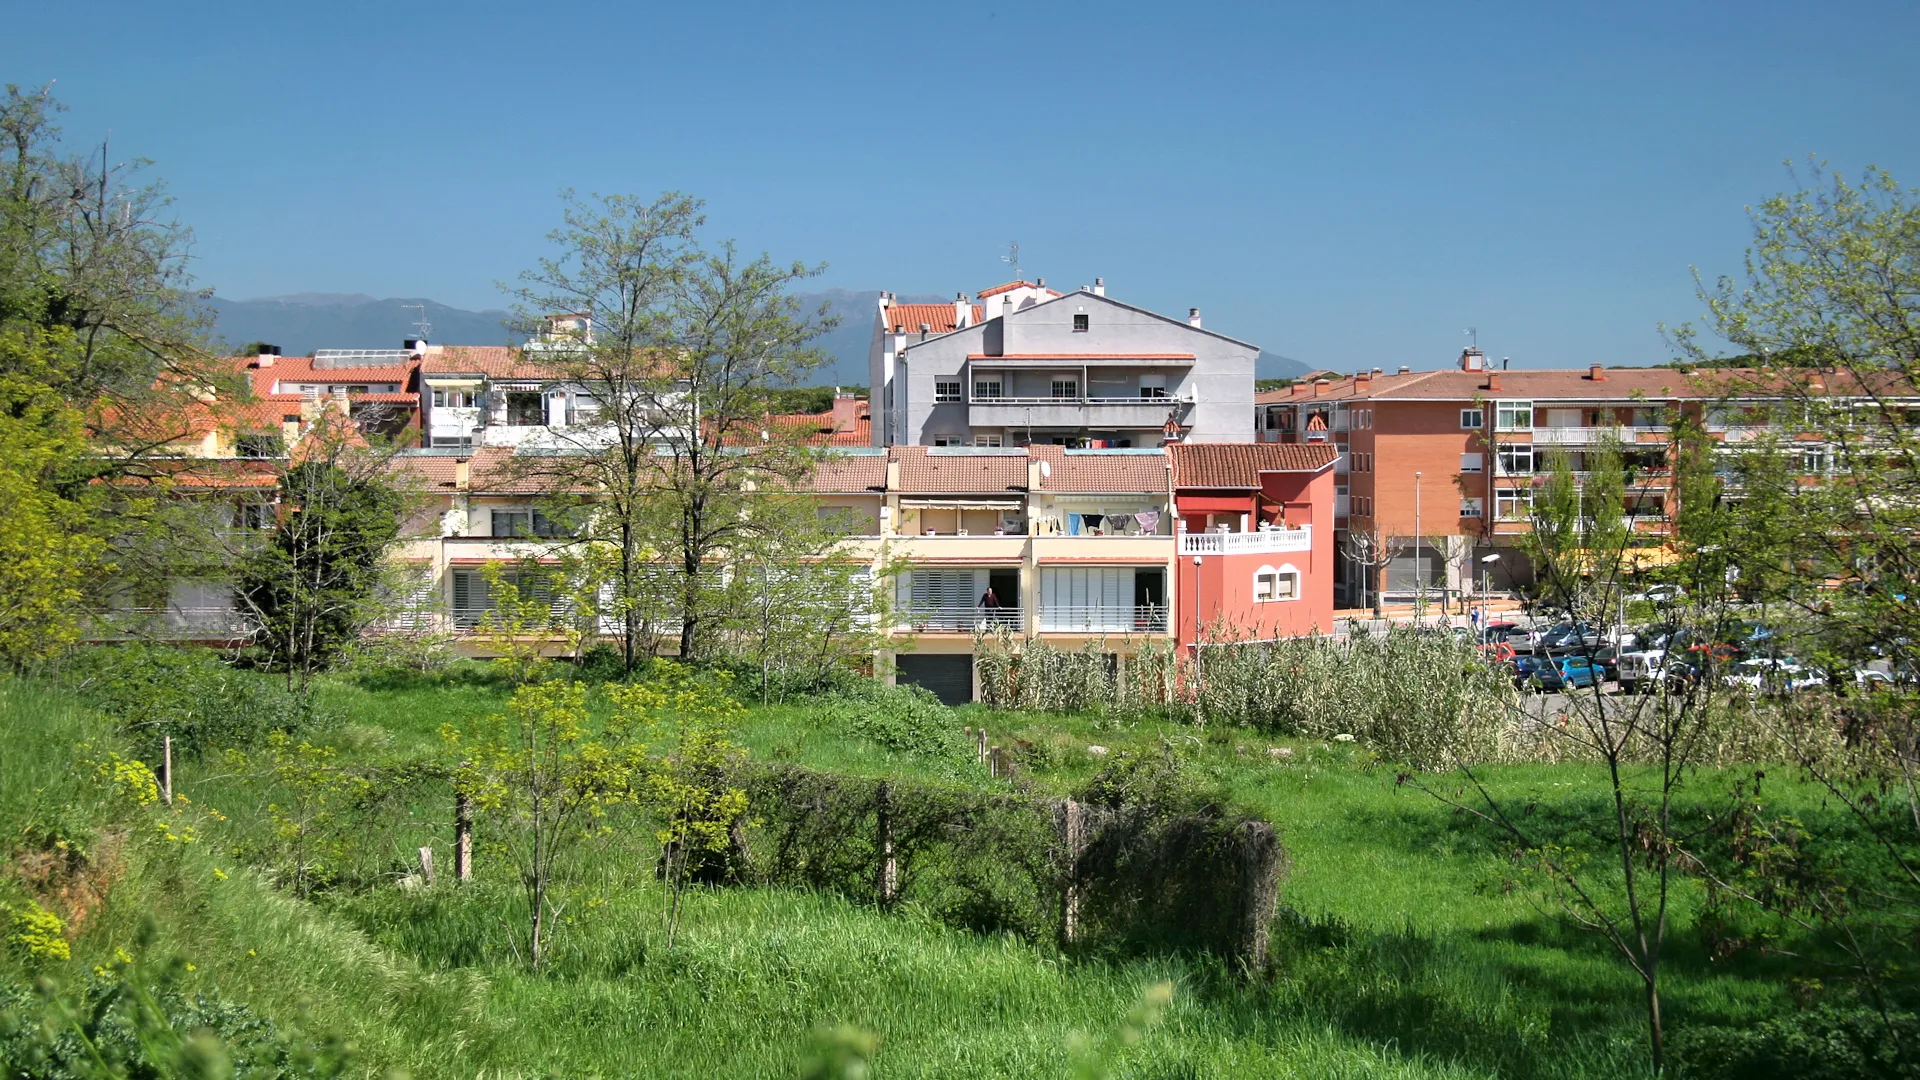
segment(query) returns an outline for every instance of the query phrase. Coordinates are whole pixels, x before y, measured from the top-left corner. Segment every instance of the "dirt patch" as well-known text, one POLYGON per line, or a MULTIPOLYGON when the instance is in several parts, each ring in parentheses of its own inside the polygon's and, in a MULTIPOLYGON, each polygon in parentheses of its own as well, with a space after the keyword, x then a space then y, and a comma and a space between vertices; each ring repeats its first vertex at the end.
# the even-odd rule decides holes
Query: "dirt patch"
POLYGON ((12 860, 6 870, 32 893, 37 901, 60 916, 66 927, 65 935, 71 940, 77 936, 91 916, 104 905, 111 887, 124 874, 127 834, 117 831, 102 835, 90 856, 70 848, 21 853, 12 860))

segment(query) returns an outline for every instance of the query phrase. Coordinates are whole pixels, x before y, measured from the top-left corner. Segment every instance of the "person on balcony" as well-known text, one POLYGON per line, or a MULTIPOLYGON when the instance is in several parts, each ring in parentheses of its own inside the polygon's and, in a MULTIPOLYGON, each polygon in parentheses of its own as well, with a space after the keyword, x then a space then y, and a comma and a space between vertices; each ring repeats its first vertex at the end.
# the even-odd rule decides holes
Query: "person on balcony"
POLYGON ((979 599, 979 607, 990 613, 999 611, 1002 605, 993 588, 989 586, 979 599))

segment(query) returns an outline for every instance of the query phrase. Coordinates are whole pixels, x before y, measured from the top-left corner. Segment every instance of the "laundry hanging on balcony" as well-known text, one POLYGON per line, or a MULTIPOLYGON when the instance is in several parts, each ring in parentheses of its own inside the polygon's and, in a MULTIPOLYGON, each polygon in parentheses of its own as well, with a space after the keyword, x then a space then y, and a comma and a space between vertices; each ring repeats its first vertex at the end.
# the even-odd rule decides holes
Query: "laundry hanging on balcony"
POLYGON ((1135 514, 1134 519, 1138 524, 1142 533, 1153 533, 1157 530, 1157 526, 1160 515, 1159 511, 1144 511, 1135 514))

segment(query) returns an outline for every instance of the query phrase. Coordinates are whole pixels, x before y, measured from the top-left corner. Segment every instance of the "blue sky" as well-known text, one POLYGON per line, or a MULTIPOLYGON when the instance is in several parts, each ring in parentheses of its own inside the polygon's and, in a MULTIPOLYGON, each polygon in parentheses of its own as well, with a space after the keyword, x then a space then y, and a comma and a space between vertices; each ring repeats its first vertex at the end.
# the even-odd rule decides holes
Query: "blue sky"
POLYGON ((1668 356, 1654 325, 1696 315, 1689 270, 1736 272, 1748 232, 1742 208, 1793 182, 1780 162, 1816 153, 1847 174, 1877 163, 1920 185, 1920 74, 1908 55, 1920 31, 1920 3, 1322 4, 642 4, 105 4, 71 1, 16 6, 0 49, 0 78, 29 85, 56 78, 71 141, 111 136, 116 155, 152 157, 193 228, 200 281, 233 298, 313 290, 425 296, 467 308, 500 305, 495 287, 543 253, 561 188, 646 193, 678 188, 708 199, 712 234, 782 258, 828 262, 822 285, 950 294, 1005 281, 1004 244, 1018 239, 1026 272, 1068 289, 1104 275, 1114 297, 1174 314, 1199 305, 1209 326, 1318 366, 1435 366, 1451 361, 1474 325, 1486 350, 1522 366, 1653 363, 1668 356))

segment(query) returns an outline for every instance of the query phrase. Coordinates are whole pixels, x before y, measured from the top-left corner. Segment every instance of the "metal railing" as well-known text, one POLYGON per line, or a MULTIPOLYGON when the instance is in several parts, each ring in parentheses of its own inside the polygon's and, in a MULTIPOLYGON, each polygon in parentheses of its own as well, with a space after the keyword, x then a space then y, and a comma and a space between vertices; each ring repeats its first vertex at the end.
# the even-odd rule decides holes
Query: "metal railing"
POLYGON ((1064 605, 1043 605, 1039 611, 1039 631, 1044 632, 1083 632, 1162 633, 1166 632, 1168 610, 1165 605, 1149 604, 1068 604, 1064 605))
POLYGON ((1014 604, 991 608, 976 606, 945 605, 924 607, 907 606, 896 610, 894 622, 898 628, 925 631, 972 632, 976 630, 1021 630, 1024 625, 1022 606, 1014 604))
POLYGON ((1192 404, 1195 398, 1190 394, 1155 397, 1103 396, 1082 395, 1057 397, 1051 396, 990 396, 974 395, 969 397, 968 404, 1029 406, 1056 405, 1150 405, 1192 404))
POLYGON ((1251 532, 1205 532, 1180 534, 1180 555, 1210 555, 1252 553, 1309 551, 1312 544, 1310 524, 1289 529, 1262 529, 1251 532))
POLYGON ((251 636, 258 628, 251 614, 231 608, 182 608, 169 606, 120 609, 107 612, 101 619, 101 629, 109 633, 130 636, 242 638, 251 636))

